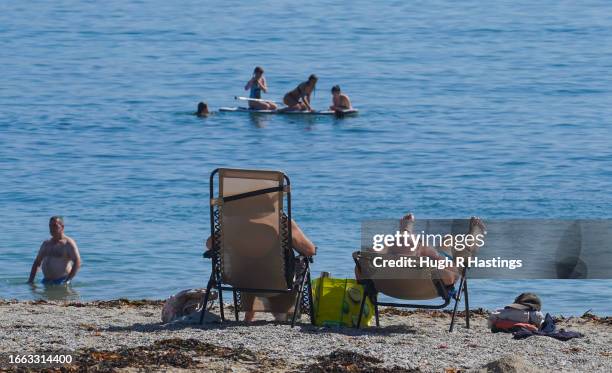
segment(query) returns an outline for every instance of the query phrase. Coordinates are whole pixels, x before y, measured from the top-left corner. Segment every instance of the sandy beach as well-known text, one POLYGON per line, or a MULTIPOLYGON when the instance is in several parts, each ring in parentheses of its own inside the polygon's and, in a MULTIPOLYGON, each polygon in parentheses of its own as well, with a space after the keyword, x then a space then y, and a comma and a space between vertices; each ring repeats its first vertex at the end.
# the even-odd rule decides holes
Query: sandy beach
POLYGON ((165 324, 160 323, 161 301, 116 301, 81 303, 3 301, 0 305, 0 351, 3 359, 1 367, 10 371, 37 371, 44 367, 30 367, 7 364, 9 354, 71 354, 74 363, 63 367, 61 371, 173 371, 290 372, 295 371, 324 372, 384 372, 497 371, 501 372, 560 371, 612 371, 612 319, 587 316, 558 320, 557 327, 582 332, 586 337, 563 342, 547 337, 537 336, 515 341, 511 334, 491 333, 486 326, 486 311, 475 310, 470 331, 465 329, 461 319, 455 332, 448 333, 449 314, 439 312, 415 312, 386 309, 382 312, 381 327, 362 330, 316 327, 302 323, 292 329, 289 325, 259 320, 251 324, 230 321, 221 325, 212 318, 202 326, 185 324, 165 324))

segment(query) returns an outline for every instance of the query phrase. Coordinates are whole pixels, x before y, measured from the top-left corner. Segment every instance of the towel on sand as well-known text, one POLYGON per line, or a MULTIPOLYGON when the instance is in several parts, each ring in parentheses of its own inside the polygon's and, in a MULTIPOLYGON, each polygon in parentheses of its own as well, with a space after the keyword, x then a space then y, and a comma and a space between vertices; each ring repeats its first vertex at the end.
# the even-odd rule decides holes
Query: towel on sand
POLYGON ((546 336, 557 339, 562 341, 566 341, 574 338, 578 338, 583 337, 583 334, 577 332, 571 331, 567 331, 563 329, 556 331, 556 326, 552 317, 547 313, 540 329, 536 331, 531 330, 524 328, 522 328, 514 332, 513 333, 514 339, 524 339, 535 335, 546 336))

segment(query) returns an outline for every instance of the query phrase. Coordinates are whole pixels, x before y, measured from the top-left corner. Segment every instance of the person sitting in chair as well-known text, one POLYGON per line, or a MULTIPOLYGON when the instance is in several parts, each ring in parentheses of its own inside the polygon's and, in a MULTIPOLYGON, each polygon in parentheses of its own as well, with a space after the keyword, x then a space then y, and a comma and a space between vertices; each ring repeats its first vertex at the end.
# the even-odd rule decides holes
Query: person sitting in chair
MULTIPOLYGON (((314 256, 316 253, 316 247, 312 242, 303 232, 295 221, 291 219, 291 226, 292 248, 303 256, 308 257, 314 256)), ((254 319, 255 311, 246 311, 244 321, 249 322, 254 319)), ((280 321, 286 319, 287 315, 286 313, 274 313, 275 319, 280 321)), ((206 250, 212 250, 212 237, 209 236, 206 241, 206 250)))
MULTIPOLYGON (((438 261, 443 261, 446 259, 455 260, 452 255, 453 247, 449 246, 443 246, 439 248, 434 248, 429 246, 419 245, 415 248, 412 247, 412 242, 409 241, 407 246, 387 246, 379 253, 385 254, 411 256, 420 257, 428 257, 438 261)), ((443 283, 447 286, 453 285, 460 277, 460 268, 453 266, 439 270, 440 277, 443 283)), ((473 216, 470 220, 468 234, 475 236, 480 235, 486 235, 486 227, 480 218, 473 216)), ((415 220, 413 213, 409 213, 400 219, 400 233, 406 232, 411 235, 415 220)), ((361 279, 362 277, 359 267, 355 267, 355 271, 356 279, 361 279)), ((476 249, 475 245, 472 247, 467 247, 463 250, 468 250, 469 253, 473 253, 476 249)))

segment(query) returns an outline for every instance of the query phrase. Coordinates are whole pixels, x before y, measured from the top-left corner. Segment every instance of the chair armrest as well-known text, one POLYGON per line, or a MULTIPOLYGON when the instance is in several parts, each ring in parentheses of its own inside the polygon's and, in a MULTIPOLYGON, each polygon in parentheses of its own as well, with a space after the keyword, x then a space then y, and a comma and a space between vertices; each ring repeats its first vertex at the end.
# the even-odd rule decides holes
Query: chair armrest
POLYGON ((305 256, 302 254, 298 254, 295 258, 300 261, 302 261, 306 260, 310 263, 313 263, 314 261, 312 256, 305 256))
POLYGON ((296 258, 299 260, 306 260, 310 263, 314 263, 313 256, 317 254, 318 250, 318 247, 315 247, 315 254, 312 256, 306 256, 298 252, 294 249, 297 253, 298 254, 296 258))
POLYGON ((207 259, 212 259, 212 254, 213 256, 212 250, 207 250, 203 253, 203 257, 207 259))
POLYGON ((352 257, 355 263, 356 267, 360 270, 361 270, 361 267, 359 261, 361 256, 361 252, 360 251, 356 251, 352 253, 352 257))

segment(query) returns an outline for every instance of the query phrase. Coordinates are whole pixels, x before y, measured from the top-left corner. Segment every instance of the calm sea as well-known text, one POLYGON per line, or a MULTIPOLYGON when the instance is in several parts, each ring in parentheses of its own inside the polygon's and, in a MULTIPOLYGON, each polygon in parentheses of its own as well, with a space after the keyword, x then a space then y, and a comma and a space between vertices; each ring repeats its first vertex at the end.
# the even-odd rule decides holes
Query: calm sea
MULTIPOLYGON (((587 1, 454 2, 354 1, 343 5, 317 0, 301 4, 278 1, 261 2, 119 1, 1 2, 0 7, 0 197, 0 298, 26 299, 64 296, 25 285, 30 265, 47 231, 48 216, 64 214, 67 234, 77 240, 85 263, 68 297, 85 299, 162 298, 186 288, 203 286, 211 265, 201 258, 202 244, 208 233, 208 174, 216 167, 283 169, 292 179, 294 217, 320 249, 313 272, 330 271, 334 277, 352 276, 351 252, 359 246, 361 220, 395 218, 411 210, 419 218, 461 218, 476 214, 485 218, 612 218, 612 201, 612 74, 612 6, 608 2, 587 1), (190 114, 201 99, 214 108, 237 105, 232 96, 245 94, 243 87, 256 64, 265 67, 271 98, 277 99, 313 72, 320 77, 313 105, 319 109, 329 106, 331 85, 340 84, 361 111, 358 117, 346 119, 219 114, 201 120, 190 114)), ((601 314, 612 314, 612 281, 477 281, 471 285, 473 307, 495 308, 510 302, 520 292, 530 290, 542 295, 545 311, 577 315, 589 309, 601 314)))

